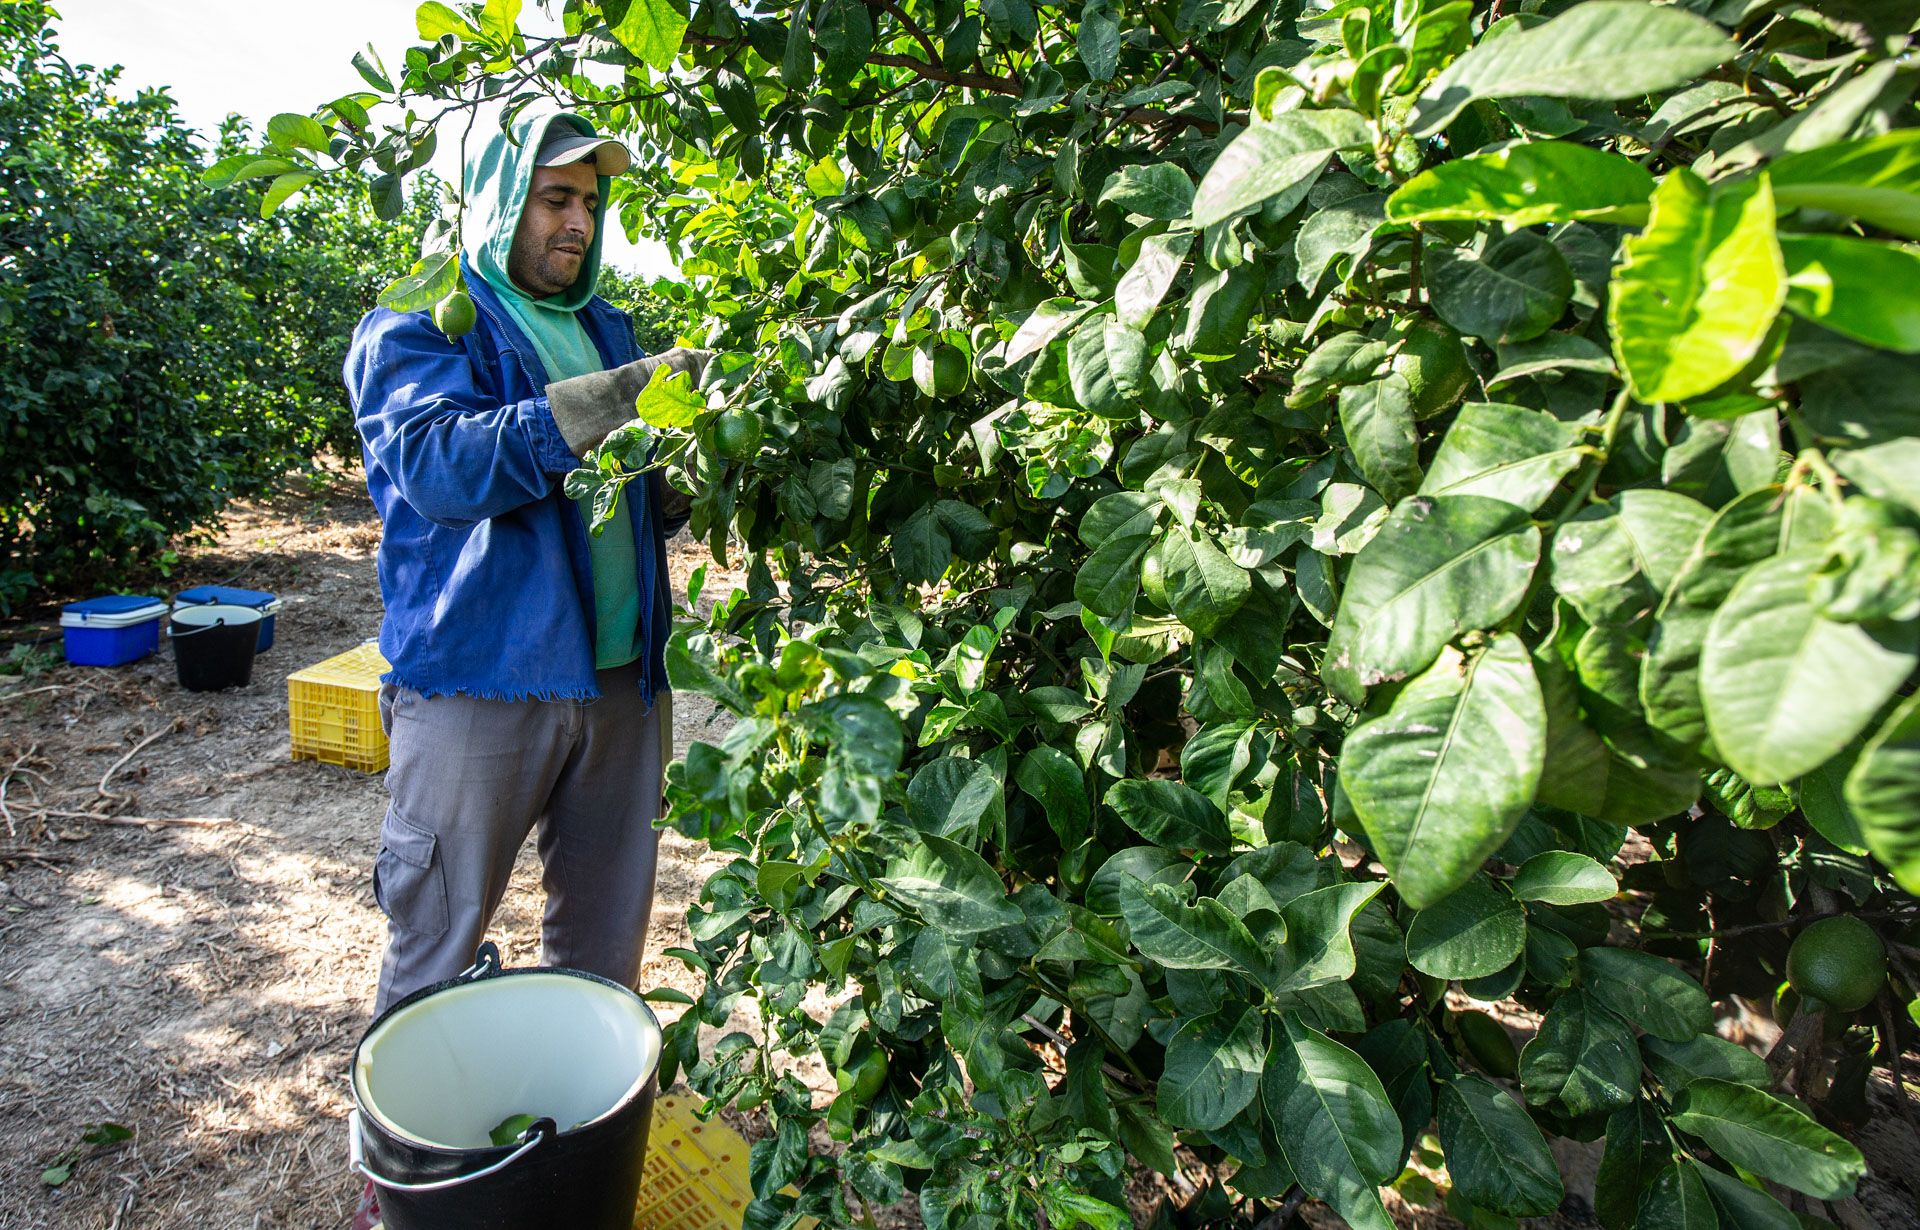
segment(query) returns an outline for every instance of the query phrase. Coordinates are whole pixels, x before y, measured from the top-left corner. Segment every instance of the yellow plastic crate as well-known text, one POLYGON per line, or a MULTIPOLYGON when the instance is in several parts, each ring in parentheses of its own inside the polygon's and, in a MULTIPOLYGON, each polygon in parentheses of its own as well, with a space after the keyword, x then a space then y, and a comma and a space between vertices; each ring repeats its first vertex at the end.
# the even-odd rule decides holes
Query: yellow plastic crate
POLYGON ((634 1223, 635 1230, 738 1230, 751 1197, 748 1142, 721 1121, 702 1122, 696 1113, 703 1100, 692 1094, 677 1092, 659 1094, 654 1104, 647 1154, 634 1223))
POLYGON ((378 697, 381 677, 390 667, 374 644, 368 643, 288 676, 292 758, 336 764, 368 773, 383 772, 389 765, 389 742, 380 720, 378 697))

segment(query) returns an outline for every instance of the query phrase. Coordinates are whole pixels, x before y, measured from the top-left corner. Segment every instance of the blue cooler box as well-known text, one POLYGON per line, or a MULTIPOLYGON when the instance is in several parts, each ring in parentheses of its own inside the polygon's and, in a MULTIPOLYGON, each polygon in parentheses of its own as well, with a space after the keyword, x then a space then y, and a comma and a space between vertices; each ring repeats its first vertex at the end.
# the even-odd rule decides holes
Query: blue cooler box
POLYGON ((163 600, 143 596, 108 595, 65 606, 61 619, 66 660, 77 665, 118 666, 144 658, 158 649, 161 620, 168 610, 163 600))
POLYGON ((240 606, 261 611, 262 616, 255 653, 264 652, 273 646, 275 635, 275 616, 284 604, 274 593, 221 586, 202 586, 177 593, 175 601, 176 610, 182 606, 220 604, 240 606))

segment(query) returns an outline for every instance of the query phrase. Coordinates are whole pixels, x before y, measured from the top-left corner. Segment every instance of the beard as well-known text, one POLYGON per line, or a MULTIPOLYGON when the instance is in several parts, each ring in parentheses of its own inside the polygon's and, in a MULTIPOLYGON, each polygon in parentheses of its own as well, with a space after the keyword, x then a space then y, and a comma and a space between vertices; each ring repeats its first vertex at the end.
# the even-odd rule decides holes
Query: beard
POLYGON ((509 273, 515 284, 539 297, 547 297, 567 291, 577 282, 586 265, 585 244, 580 257, 549 247, 525 253, 517 243, 510 256, 509 273))

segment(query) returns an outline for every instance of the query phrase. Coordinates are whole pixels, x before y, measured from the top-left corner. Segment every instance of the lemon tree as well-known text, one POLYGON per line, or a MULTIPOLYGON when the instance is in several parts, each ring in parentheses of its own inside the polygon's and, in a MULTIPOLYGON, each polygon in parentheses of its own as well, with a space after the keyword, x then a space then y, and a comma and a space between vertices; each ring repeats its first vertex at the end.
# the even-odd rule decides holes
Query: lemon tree
POLYGON ((872 1225, 872 1207, 912 1200, 931 1227, 1128 1226, 1127 1178, 1138 1167, 1183 1177, 1176 1224, 1248 1228, 1307 1198, 1375 1230, 1415 1144, 1437 1145, 1451 1210, 1479 1225, 1551 1213, 1565 1191, 1548 1139, 1605 1140, 1599 1214, 1605 1227, 1794 1224, 1749 1174, 1817 1200, 1844 1199, 1866 1162, 1829 1124, 1858 1120, 1868 1072, 1912 1042, 1914 890, 1920 889, 1920 401, 1920 337, 1909 301, 1920 208, 1911 11, 1858 4, 1841 20, 1774 5, 1400 0, 1029 3, 1025 0, 570 1, 561 35, 526 36, 511 1, 421 8, 419 45, 357 66, 366 89, 316 111, 329 148, 285 158, 402 175, 438 112, 560 100, 631 141, 647 173, 615 181, 612 217, 674 246, 715 358, 704 390, 641 406, 657 430, 616 433, 571 491, 629 482, 649 457, 694 498, 692 529, 747 582, 680 629, 668 654, 674 687, 709 695, 737 721, 670 769, 671 824, 729 856, 692 911, 683 959, 705 985, 668 1031, 664 1076, 767 1116, 747 1226, 872 1225), (1769 1002, 1790 977, 1820 1001, 1772 1067, 1713 1031, 1720 1005, 1769 1002), (1845 914, 1884 944, 1889 975, 1865 991, 1852 938, 1810 962, 1808 921, 1845 914), (714 429, 744 412, 765 427, 750 456, 714 429), (817 1055, 834 1088, 809 1088, 793 1061, 817 1055), (744 1008, 760 1027, 704 1042, 744 1008), (1529 1010, 1517 1039, 1491 1011, 1529 1010), (844 1150, 808 1149, 820 1125, 844 1150))

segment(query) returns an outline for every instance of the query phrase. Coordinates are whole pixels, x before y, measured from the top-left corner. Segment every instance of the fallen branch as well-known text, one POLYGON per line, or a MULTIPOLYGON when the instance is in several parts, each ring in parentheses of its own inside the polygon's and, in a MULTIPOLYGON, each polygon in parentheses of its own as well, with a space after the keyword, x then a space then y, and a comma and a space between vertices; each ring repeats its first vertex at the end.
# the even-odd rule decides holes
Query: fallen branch
POLYGON ((61 809, 40 809, 36 814, 53 818, 85 820, 112 826, 139 827, 168 826, 201 827, 217 827, 235 823, 233 817, 149 817, 118 815, 104 815, 92 812, 61 809))
POLYGON ((10 701, 24 696, 68 690, 75 685, 49 685, 40 687, 0 694, 0 702, 10 701))
POLYGON ((6 793, 15 774, 30 773, 23 766, 36 754, 38 745, 34 743, 4 773, 0 773, 0 819, 3 819, 10 838, 18 839, 18 831, 13 814, 7 806, 6 793))
POLYGON ((113 764, 103 775, 96 788, 97 796, 119 805, 132 802, 132 796, 117 794, 108 790, 108 783, 117 774, 136 756, 147 747, 168 735, 175 733, 181 728, 178 720, 170 726, 143 739, 113 764))

